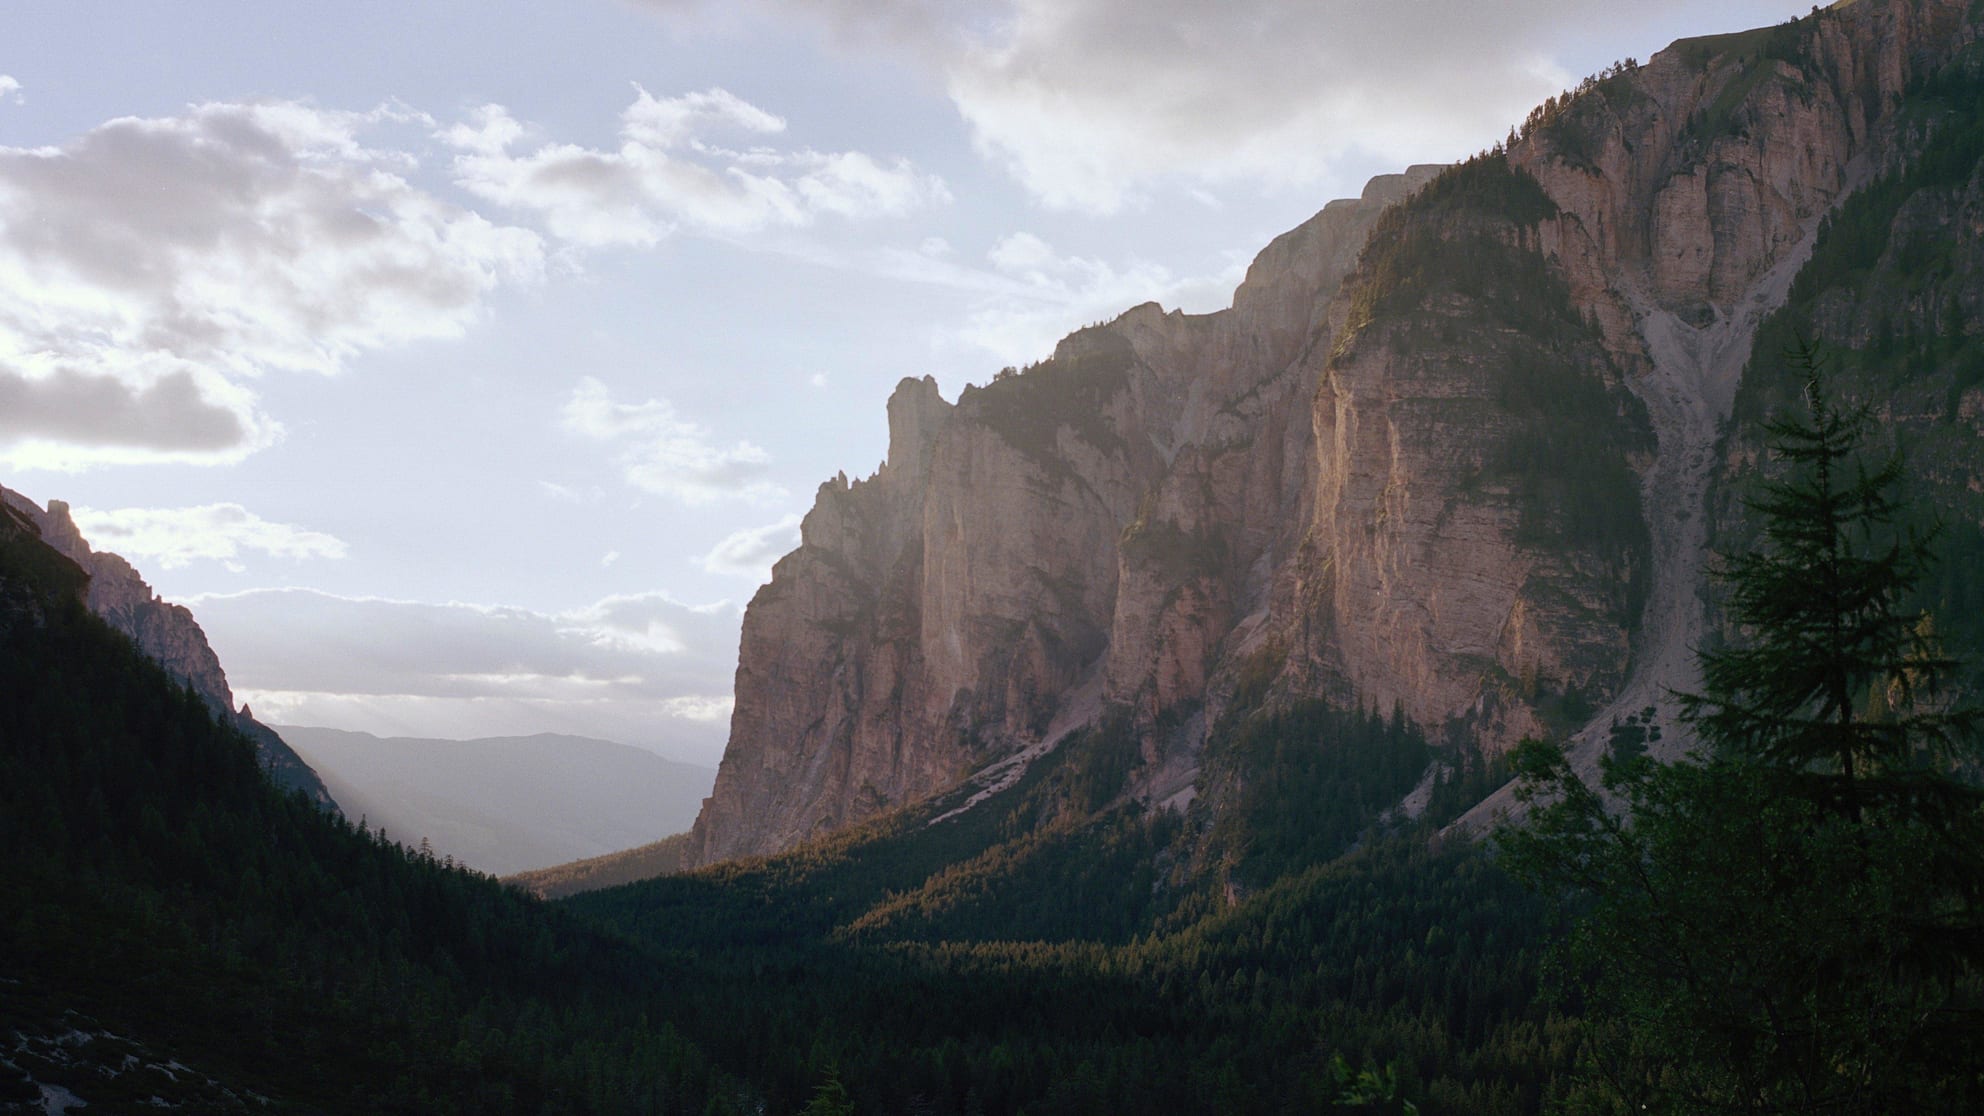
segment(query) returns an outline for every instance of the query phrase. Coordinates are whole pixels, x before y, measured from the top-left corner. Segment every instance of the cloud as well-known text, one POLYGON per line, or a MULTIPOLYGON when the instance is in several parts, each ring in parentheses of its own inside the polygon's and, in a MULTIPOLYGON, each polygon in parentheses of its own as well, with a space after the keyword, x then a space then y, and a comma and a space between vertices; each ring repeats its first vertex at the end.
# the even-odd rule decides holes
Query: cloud
POLYGON ((1181 277, 1160 265, 1134 260, 1120 267, 1095 258, 1060 254, 1048 243, 1032 233, 1021 232, 1002 237, 986 255, 991 271, 1007 283, 1003 288, 992 288, 974 305, 957 337, 1005 364, 1020 365, 1049 355, 1058 339, 1087 323, 1112 318, 1128 307, 1151 301, 1190 312, 1209 312, 1229 305, 1233 290, 1245 274, 1246 260, 1238 255, 1216 274, 1181 277))
POLYGON ((590 376, 582 379, 563 409, 560 421, 568 432, 619 446, 625 481, 637 488, 695 505, 736 498, 765 499, 783 495, 783 490, 765 478, 771 458, 763 449, 745 440, 719 447, 706 427, 680 418, 671 402, 658 398, 635 404, 615 402, 604 384, 590 376))
POLYGON ((258 411, 253 395, 207 368, 163 356, 134 360, 114 352, 101 352, 83 365, 36 356, 10 364, 0 359, 0 459, 22 468, 73 469, 96 463, 171 460, 233 461, 274 441, 281 427, 258 411))
POLYGON ((769 579, 772 564, 799 545, 801 516, 790 515, 772 524, 736 531, 719 541, 701 560, 702 567, 708 572, 746 577, 761 583, 769 579))
POLYGON ((529 132, 501 106, 488 105, 438 135, 460 151, 453 164, 457 183, 482 198, 538 217, 557 237, 584 246, 651 246, 680 228, 733 237, 772 227, 804 226, 824 214, 852 220, 901 215, 951 200, 942 179, 919 171, 905 159, 880 160, 865 153, 775 149, 761 145, 738 151, 710 144, 702 137, 716 131, 763 137, 783 133, 786 121, 719 88, 660 99, 636 85, 636 99, 620 116, 620 146, 603 150, 547 141, 524 153, 514 151, 529 132))
POLYGON ((128 508, 107 510, 79 507, 71 509, 74 520, 94 547, 130 558, 152 558, 163 568, 177 568, 197 560, 216 560, 239 570, 238 559, 247 551, 293 560, 345 558, 348 546, 341 540, 328 534, 264 520, 238 504, 224 503, 178 508, 128 508))
POLYGON ((1314 182, 1352 150, 1400 163, 1484 147, 1536 102, 1562 88, 1570 78, 1538 54, 1534 45, 1564 13, 1555 0, 1508 0, 1504 3, 1240 0, 1214 6, 1189 0, 1019 0, 1005 19, 947 65, 948 89, 978 148, 1050 206, 1106 213, 1133 202, 1139 190, 1173 175, 1214 183, 1244 180, 1280 185, 1314 182))
POLYGON ((425 119, 397 107, 358 114, 276 101, 193 105, 177 117, 112 119, 60 147, 0 147, 0 393, 12 405, 0 419, 0 459, 19 466, 75 467, 101 461, 233 461, 273 440, 280 427, 261 413, 244 382, 274 371, 335 373, 357 354, 422 339, 458 336, 475 319, 488 292, 505 283, 532 281, 542 274, 544 250, 537 233, 498 225, 416 188, 403 177, 411 158, 362 141, 368 130, 425 119))
POLYGON ((10 102, 19 103, 24 99, 21 93, 22 86, 18 80, 7 74, 0 74, 0 103, 10 102))
POLYGON ((456 737, 550 731, 579 733, 636 744, 671 742, 693 746, 713 760, 727 727, 741 613, 730 604, 691 606, 659 593, 609 597, 571 612, 344 597, 302 587, 194 597, 186 600, 226 664, 236 692, 264 718, 385 732, 456 737))
MULTIPOLYGON (((1671 0, 1666 4, 1580 3, 1552 0, 1089 0, 759 0, 754 6, 767 22, 812 19, 846 46, 878 49, 936 73, 980 151, 1051 208, 1112 213, 1167 187, 1205 194, 1205 186, 1302 187, 1322 181, 1347 160, 1406 163, 1451 160, 1492 144, 1533 105, 1615 58, 1609 55, 1570 71, 1559 59, 1587 54, 1600 39, 1618 43, 1617 53, 1647 55, 1684 27, 1755 26, 1803 13, 1803 0, 1671 0)), ((683 0, 648 0, 672 13, 683 0)))

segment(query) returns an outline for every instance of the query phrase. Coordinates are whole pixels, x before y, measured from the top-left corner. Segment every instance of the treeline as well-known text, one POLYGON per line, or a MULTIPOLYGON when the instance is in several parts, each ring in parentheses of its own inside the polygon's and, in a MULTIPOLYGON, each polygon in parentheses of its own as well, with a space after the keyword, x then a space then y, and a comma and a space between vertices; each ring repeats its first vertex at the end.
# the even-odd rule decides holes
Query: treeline
POLYGON ((1215 729, 1207 760, 1238 787, 1227 812, 1151 813, 1117 796, 1127 774, 1128 721, 1112 718, 1039 761, 1013 789, 956 818, 930 824, 953 804, 944 801, 784 855, 574 897, 565 905, 687 966, 682 1026, 722 1066, 755 1066, 771 1111, 796 1111, 831 1074, 862 1113, 1000 1113, 1380 1111, 1349 1100, 1340 1065, 1371 1075, 1424 1112, 1534 1112, 1568 1058, 1567 1022, 1536 996, 1538 960, 1551 934, 1550 915, 1471 845, 1435 851, 1427 840, 1439 821, 1397 822, 1388 812, 1440 755, 1451 772, 1436 795, 1440 809, 1507 769, 1433 747, 1401 717, 1311 703, 1277 711, 1243 711, 1215 729))

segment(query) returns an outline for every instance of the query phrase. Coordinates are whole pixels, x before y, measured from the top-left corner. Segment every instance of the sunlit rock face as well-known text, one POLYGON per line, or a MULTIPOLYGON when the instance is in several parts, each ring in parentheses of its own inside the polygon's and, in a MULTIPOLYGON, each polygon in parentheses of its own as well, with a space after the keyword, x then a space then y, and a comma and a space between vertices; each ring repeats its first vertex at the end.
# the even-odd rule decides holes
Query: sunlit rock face
POLYGON ((1686 640, 1698 634, 1699 538, 1707 455, 1759 316, 1780 301, 1824 214, 1895 151, 1893 111, 1909 84, 1977 34, 1963 0, 1865 0, 1782 29, 1682 43, 1539 114, 1505 150, 1450 172, 1427 166, 1373 180, 1361 198, 1335 202, 1261 251, 1227 311, 1194 317, 1146 305, 1064 339, 1052 359, 943 401, 931 379, 904 379, 889 402, 890 458, 872 478, 823 484, 795 549, 745 614, 730 745, 691 839, 691 864, 775 851, 953 786, 973 770, 1121 708, 1145 731, 1138 794, 1165 802, 1191 786, 1207 730, 1231 704, 1317 697, 1402 711, 1418 724, 1499 748, 1537 730, 1567 731, 1679 678, 1686 640))
POLYGON ((301 790, 320 806, 334 808, 330 795, 314 772, 271 730, 254 720, 245 706, 237 710, 223 667, 189 609, 160 599, 133 566, 115 553, 93 551, 74 523, 66 503, 51 499, 45 510, 20 494, 0 487, 0 500, 26 515, 47 543, 89 575, 86 606, 114 629, 129 637, 139 650, 204 700, 217 716, 231 722, 254 742, 264 766, 281 786, 301 790))

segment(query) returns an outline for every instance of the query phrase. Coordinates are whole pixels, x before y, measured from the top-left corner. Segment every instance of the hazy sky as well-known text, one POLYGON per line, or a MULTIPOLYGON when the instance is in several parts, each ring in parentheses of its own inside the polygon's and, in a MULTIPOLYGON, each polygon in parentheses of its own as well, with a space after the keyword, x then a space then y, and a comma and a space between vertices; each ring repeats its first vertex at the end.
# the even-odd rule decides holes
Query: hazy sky
POLYGON ((1220 308, 1262 244, 1372 175, 1487 148, 1535 103, 1620 57, 1645 57, 1676 37, 1782 21, 1809 4, 1739 0, 1632 3, 1494 0, 659 0, 115 3, 15 5, 0 50, 0 482, 39 500, 68 499, 93 544, 128 556, 165 595, 193 606, 241 694, 266 719, 409 735, 583 732, 713 762, 725 735, 739 613, 827 476, 869 474, 885 455, 884 399, 900 377, 935 374, 946 393, 1047 353, 1061 333, 1151 299, 1197 312, 1220 308))

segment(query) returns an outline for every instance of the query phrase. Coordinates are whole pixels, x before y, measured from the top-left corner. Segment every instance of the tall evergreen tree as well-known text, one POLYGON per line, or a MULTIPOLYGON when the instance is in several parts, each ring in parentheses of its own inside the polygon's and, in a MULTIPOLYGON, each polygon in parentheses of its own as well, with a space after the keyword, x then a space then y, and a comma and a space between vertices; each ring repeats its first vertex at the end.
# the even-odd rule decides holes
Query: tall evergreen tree
POLYGON ((1704 694, 1681 697, 1685 717, 1708 747, 1746 758, 1793 777, 1800 792, 1856 817, 1875 803, 1948 796, 1958 788, 1941 775, 1977 727, 1979 708, 1951 703, 1942 691, 1955 663, 1935 644, 1933 629, 1905 607, 1932 561, 1929 537, 1897 529, 1894 490, 1904 474, 1899 454, 1870 469, 1860 451, 1870 422, 1865 411, 1843 409, 1826 392, 1814 352, 1801 344, 1786 359, 1805 382, 1805 414, 1782 415, 1765 424, 1772 453, 1784 465, 1784 474, 1766 480, 1748 506, 1763 522, 1761 545, 1725 560, 1718 572, 1731 589, 1728 608, 1747 643, 1702 655, 1704 694))
POLYGON ((1763 521, 1760 545, 1721 564, 1739 644, 1704 656, 1704 693, 1679 699, 1698 742, 1692 762, 1667 765, 1622 748, 1604 762, 1602 790, 1583 783, 1555 746, 1530 742, 1519 753, 1531 820, 1502 839, 1512 868, 1571 897, 1584 911, 1565 953, 1566 973, 1587 1007, 1583 1082, 1572 1097, 1581 1110, 1701 1112, 1881 1112, 1974 1110, 1984 1098, 1978 967, 1984 872, 1979 792, 1955 774, 1979 715, 1939 691, 1952 663, 1933 644, 1930 627, 1903 606, 1930 559, 1927 541, 1895 531, 1898 460, 1870 469, 1860 463, 1868 422, 1829 399, 1810 350, 1789 356, 1807 380, 1804 414, 1781 417, 1768 428, 1777 471, 1750 505, 1763 521))

